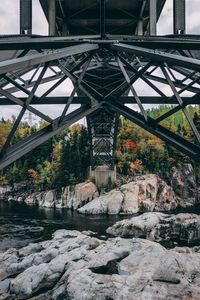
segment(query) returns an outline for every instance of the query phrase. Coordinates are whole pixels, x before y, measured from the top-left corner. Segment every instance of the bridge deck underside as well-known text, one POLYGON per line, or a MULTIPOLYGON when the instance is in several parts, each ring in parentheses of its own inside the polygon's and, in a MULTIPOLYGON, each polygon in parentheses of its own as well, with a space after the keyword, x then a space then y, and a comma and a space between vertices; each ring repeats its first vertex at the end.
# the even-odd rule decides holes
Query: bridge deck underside
MULTIPOLYGON (((107 34, 128 34, 132 35, 136 34, 137 25, 139 20, 143 19, 143 25, 144 31, 147 31, 149 26, 149 19, 150 1, 140 0, 111 0, 107 1, 105 0, 101 1, 97 0, 82 0, 80 1, 68 0, 56 1, 56 26, 58 35, 62 35, 64 29, 69 35, 87 35, 100 34, 103 26, 103 30, 107 34)), ((49 19, 48 15, 49 1, 45 0, 39 0, 42 6, 47 19, 49 19)), ((159 17, 165 2, 165 0, 159 0, 157 3, 157 17, 159 17)))

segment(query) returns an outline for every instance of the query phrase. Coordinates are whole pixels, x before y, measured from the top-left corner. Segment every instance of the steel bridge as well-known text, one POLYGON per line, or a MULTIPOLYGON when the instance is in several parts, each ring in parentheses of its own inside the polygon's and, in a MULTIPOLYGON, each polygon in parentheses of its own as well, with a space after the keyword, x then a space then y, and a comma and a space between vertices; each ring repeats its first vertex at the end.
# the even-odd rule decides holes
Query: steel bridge
POLYGON ((48 22, 49 30, 49 36, 32 35, 32 0, 20 0, 20 35, 0 36, 0 105, 7 106, 16 105, 22 108, 1 150, 0 163, 1 170, 52 137, 63 129, 86 117, 90 137, 92 158, 91 163, 93 170, 97 165, 106 164, 113 168, 114 164, 113 157, 115 150, 119 116, 123 116, 197 161, 200 161, 200 132, 188 112, 187 105, 200 105, 200 35, 186 35, 185 30, 185 0, 173 0, 173 16, 174 30, 173 34, 165 36, 157 36, 157 22, 165 4, 164 0, 39 0, 48 22), (13 144, 13 138, 27 110, 47 122, 47 126, 39 131, 13 144), (163 126, 162 121, 179 111, 183 112, 190 126, 194 136, 194 142, 187 140, 163 126), (144 109, 146 104, 172 105, 169 111, 155 119, 151 118, 144 109), (50 96, 51 92, 56 90, 68 77, 73 82, 73 89, 70 96, 50 96), (44 104, 56 108, 62 104, 63 110, 59 117, 53 119, 39 108, 44 104), (139 79, 154 91, 155 96, 142 96, 137 93, 135 86, 139 79), (37 95, 38 87, 49 82, 48 88, 41 96, 37 95), (171 89, 172 96, 167 96, 164 89, 159 86, 163 84, 171 89), (73 104, 80 104, 79 108, 69 112, 69 107, 73 104), (134 110, 126 104, 136 104, 139 110, 134 110), (18 91, 21 96, 17 96, 18 91))

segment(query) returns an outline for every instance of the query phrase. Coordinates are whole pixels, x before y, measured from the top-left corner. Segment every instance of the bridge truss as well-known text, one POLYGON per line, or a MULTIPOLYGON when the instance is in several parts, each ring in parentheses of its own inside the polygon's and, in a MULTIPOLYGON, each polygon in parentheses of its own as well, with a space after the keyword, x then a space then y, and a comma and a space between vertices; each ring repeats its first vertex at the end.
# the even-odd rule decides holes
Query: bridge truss
MULTIPOLYGON (((20 35, 0 37, 0 107, 15 105, 21 107, 20 112, 14 123, 0 154, 0 169, 4 168, 52 137, 64 129, 86 116, 91 145, 92 167, 106 163, 113 169, 119 116, 123 116, 197 161, 200 162, 200 132, 189 113, 187 109, 188 105, 200 105, 200 36, 185 35, 184 1, 174 0, 174 34, 169 36, 156 36, 156 24, 158 17, 154 10, 161 11, 165 1, 160 1, 158 5, 156 0, 150 0, 150 8, 145 12, 146 1, 140 1, 140 18, 135 21, 134 34, 126 35, 119 29, 119 34, 115 35, 106 32, 112 32, 112 22, 106 21, 106 1, 92 1, 100 7, 98 11, 99 16, 98 23, 100 34, 87 34, 88 24, 83 35, 69 35, 70 21, 66 30, 66 23, 55 13, 58 5, 62 8, 62 1, 40 1, 49 22, 49 32, 51 36, 40 37, 31 34, 31 0, 21 0, 21 18, 20 35), (13 144, 14 136, 27 110, 36 115, 48 124, 45 128, 13 144), (186 139, 164 127, 162 121, 179 111, 182 111, 190 126, 194 137, 193 142, 186 139), (171 105, 168 111, 156 119, 150 117, 144 107, 148 104, 171 105), (56 90, 68 77, 74 85, 70 96, 50 96, 51 92, 56 90), (64 105, 60 116, 53 119, 37 107, 45 104, 55 108, 59 105, 64 105), (143 82, 154 91, 155 96, 139 96, 134 85, 139 81, 143 82), (50 82, 49 87, 40 97, 37 93, 39 87, 50 82), (160 84, 163 84, 171 89, 172 96, 167 96, 160 84), (79 108, 70 112, 69 107, 73 104, 80 104, 79 108), (149 21, 141 14, 149 12, 149 21), (133 111, 132 104, 136 104, 138 109, 133 111), (141 15, 144 21, 141 25, 141 15), (189 96, 183 96, 187 91, 189 96), (21 96, 16 96, 19 91, 21 96), (64 33, 62 37, 61 29, 64 33)), ((76 31, 71 24, 71 32, 76 31)), ((93 32, 96 25, 92 23, 93 32)), ((69 4, 70 0, 65 1, 69 4)))

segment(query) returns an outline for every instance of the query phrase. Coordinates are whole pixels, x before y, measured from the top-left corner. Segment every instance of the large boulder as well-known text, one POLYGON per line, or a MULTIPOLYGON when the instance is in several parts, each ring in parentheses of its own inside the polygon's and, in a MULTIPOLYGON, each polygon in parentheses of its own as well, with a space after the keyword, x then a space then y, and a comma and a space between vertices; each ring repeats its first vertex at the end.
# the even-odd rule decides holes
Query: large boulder
POLYGON ((112 226, 107 229, 107 233, 115 236, 128 237, 135 237, 144 238, 158 242, 164 242, 173 241, 182 243, 189 244, 199 243, 200 239, 200 216, 195 214, 188 214, 184 213, 175 215, 170 215, 162 213, 154 212, 149 213, 145 213, 139 216, 128 219, 123 220, 116 223, 112 226))
POLYGON ((89 202, 99 195, 97 188, 95 184, 91 182, 82 182, 84 183, 80 183, 73 186, 68 186, 64 188, 62 195, 63 206, 67 208, 70 208, 75 210, 80 207, 89 202))
POLYGON ((101 196, 97 198, 96 198, 84 206, 78 209, 78 210, 80 213, 89 214, 119 214, 120 211, 123 204, 123 197, 124 199, 122 192, 118 190, 113 190, 106 194, 101 196))
POLYGON ((123 185, 119 188, 111 191, 93 200, 89 203, 78 209, 79 212, 85 214, 117 214, 121 213, 130 214, 138 213, 140 211, 169 211, 176 208, 178 206, 179 202, 172 188, 168 185, 156 175, 152 174, 147 174, 149 175, 137 176, 134 181, 128 183, 123 185))
POLYGON ((55 205, 56 197, 56 191, 54 190, 50 190, 48 191, 43 193, 43 197, 41 198, 43 198, 40 204, 40 206, 48 208, 51 208, 57 206, 55 205))
POLYGON ((171 185, 176 193, 181 199, 181 206, 191 206, 197 203, 198 201, 199 192, 198 190, 197 183, 195 175, 194 170, 191 164, 187 163, 183 163, 185 164, 181 164, 177 167, 174 166, 171 171, 171 177, 170 175, 171 185))
POLYGON ((78 300, 135 299, 140 300, 147 299, 151 300, 158 299, 172 300, 179 299, 199 299, 200 291, 200 257, 199 248, 194 251, 188 251, 185 247, 182 252, 180 248, 168 250, 159 244, 151 241, 136 238, 130 239, 118 238, 113 238, 106 241, 95 238, 88 232, 82 233, 77 231, 59 230, 54 234, 52 239, 36 244, 32 244, 19 250, 12 249, 0 255, 0 274, 3 275, 0 280, 0 299, 14 299, 18 300, 27 299, 44 299, 48 300, 71 299, 78 300))

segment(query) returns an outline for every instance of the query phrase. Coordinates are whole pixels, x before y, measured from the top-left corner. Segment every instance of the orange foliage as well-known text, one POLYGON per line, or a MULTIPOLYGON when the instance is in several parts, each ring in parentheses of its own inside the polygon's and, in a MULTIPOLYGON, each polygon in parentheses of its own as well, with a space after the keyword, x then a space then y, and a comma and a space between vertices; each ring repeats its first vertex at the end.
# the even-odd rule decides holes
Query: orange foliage
POLYGON ((131 151, 135 151, 137 148, 138 147, 136 143, 130 139, 127 139, 125 142, 125 146, 127 150, 131 151))
POLYGON ((141 172, 143 168, 142 161, 137 159, 135 161, 130 163, 129 168, 131 174, 133 175, 137 172, 141 172))
POLYGON ((40 176, 38 172, 33 169, 29 169, 28 172, 29 174, 33 179, 35 183, 39 183, 40 179, 40 176))

